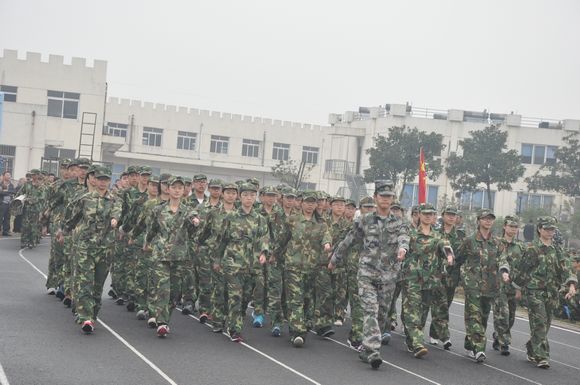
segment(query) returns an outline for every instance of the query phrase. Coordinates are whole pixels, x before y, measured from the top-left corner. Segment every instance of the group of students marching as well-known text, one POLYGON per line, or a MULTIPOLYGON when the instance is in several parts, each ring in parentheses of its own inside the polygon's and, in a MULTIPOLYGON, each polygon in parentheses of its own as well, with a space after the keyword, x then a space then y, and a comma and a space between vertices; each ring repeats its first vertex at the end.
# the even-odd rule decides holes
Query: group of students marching
POLYGON ((252 326, 268 327, 273 337, 283 336, 287 323, 289 340, 294 347, 304 346, 309 330, 324 338, 334 334, 333 328, 342 325, 350 308, 351 328, 347 342, 375 369, 381 365, 380 347, 388 343, 396 324, 396 299, 402 294, 401 318, 409 352, 419 359, 427 354, 423 332, 430 311, 429 341, 450 350, 449 309, 458 285, 462 285, 465 297, 465 349, 476 362, 485 361, 487 320, 491 309, 494 315, 494 349, 509 356, 510 330, 514 322, 516 303, 525 295, 529 312, 531 337, 526 346, 528 359, 540 368, 549 368, 549 348, 547 334, 562 288, 567 299, 575 296, 577 280, 566 251, 552 241, 557 222, 549 216, 538 219, 536 240, 526 246, 517 239, 519 219, 506 216, 501 238, 490 233, 496 216, 487 208, 477 212, 477 231, 468 237, 456 223, 461 214, 453 207, 443 208, 440 226, 435 226, 438 213, 430 203, 412 207, 411 220, 407 220, 389 181, 376 181, 374 197, 363 198, 359 203, 314 191, 297 191, 289 186, 261 187, 256 179, 230 183, 196 174, 192 179, 166 174, 154 177, 149 167, 129 167, 114 190, 110 190, 111 172, 106 167, 90 164, 85 158, 60 163, 62 179, 51 185, 42 217, 49 218, 52 240, 47 288, 72 309, 83 332, 92 333, 98 316, 105 279, 111 273, 111 296, 164 338, 168 333, 172 311, 179 305, 183 314, 197 313, 201 323, 210 323, 214 332, 226 334, 233 342, 243 341, 242 331, 248 305, 252 306, 252 326))

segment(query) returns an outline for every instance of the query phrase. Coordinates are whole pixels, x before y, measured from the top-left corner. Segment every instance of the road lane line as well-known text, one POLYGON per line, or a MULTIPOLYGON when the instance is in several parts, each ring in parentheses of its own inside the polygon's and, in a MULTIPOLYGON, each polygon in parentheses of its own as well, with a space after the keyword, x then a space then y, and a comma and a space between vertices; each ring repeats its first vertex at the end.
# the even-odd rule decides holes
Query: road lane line
POLYGON ((9 385, 9 382, 6 375, 4 370, 0 362, 0 384, 3 385, 9 385))
MULTIPOLYGON (((134 347, 105 323, 102 320, 98 319, 96 320, 106 329, 117 339, 150 367, 156 372, 165 380, 172 385, 179 385, 173 380, 151 361, 141 353, 134 347)), ((26 249, 21 249, 17 252, 21 258, 31 266, 42 276, 47 280, 47 275, 45 274, 39 269, 23 255, 22 251, 26 249)), ((0 382, 1 385, 4 385, 4 383, 0 382)), ((0 381, 1 379, 1 372, 0 374, 0 381)))
MULTIPOLYGON (((239 344, 261 355, 271 361, 282 367, 299 376, 311 383, 317 385, 321 385, 320 383, 300 372, 287 365, 267 354, 259 350, 244 342, 240 342, 239 344)), ((198 321, 200 319, 190 314, 188 316, 198 321)), ((206 323, 205 326, 211 328, 211 326, 206 323)), ((181 312, 181 309, 177 308, 175 309, 181 312)), ((227 336, 226 332, 222 334, 227 336)))

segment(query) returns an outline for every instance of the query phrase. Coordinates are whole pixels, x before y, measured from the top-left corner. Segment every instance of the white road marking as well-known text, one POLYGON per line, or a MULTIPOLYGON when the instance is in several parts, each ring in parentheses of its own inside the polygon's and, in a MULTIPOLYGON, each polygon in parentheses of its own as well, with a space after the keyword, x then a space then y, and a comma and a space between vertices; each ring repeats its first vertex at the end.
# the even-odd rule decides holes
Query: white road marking
MULTIPOLYGON (((317 385, 321 385, 320 383, 302 373, 283 363, 274 358, 267 354, 259 350, 244 342, 239 343, 239 344, 261 355, 271 361, 284 368, 301 377, 311 383, 317 385)), ((190 314, 188 316, 198 321, 200 319, 190 314)), ((211 326, 206 323, 205 326, 211 328, 211 326)), ((182 309, 176 308, 176 310, 180 311, 182 309)), ((226 335, 226 332, 221 334, 226 335)))
POLYGON ((0 362, 0 385, 9 385, 9 382, 2 366, 0 362))
MULTIPOLYGON (((173 380, 165 373, 151 361, 141 353, 134 347, 100 319, 96 320, 106 329, 117 339, 129 349, 155 371, 165 380, 172 385, 179 385, 173 380)), ((31 266, 42 276, 47 280, 47 275, 45 274, 39 269, 23 255, 22 251, 26 249, 20 249, 18 253, 21 258, 31 266)), ((0 373, 0 380, 2 379, 1 376, 2 373, 0 373)), ((1 385, 5 385, 6 384, 0 382, 1 385)), ((8 385, 7 381, 6 385, 8 385)))

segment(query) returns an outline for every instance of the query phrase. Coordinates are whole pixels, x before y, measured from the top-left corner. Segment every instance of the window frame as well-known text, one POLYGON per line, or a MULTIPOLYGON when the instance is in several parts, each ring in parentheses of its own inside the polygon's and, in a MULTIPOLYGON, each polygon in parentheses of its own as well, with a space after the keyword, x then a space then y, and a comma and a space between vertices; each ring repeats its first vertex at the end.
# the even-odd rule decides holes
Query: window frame
POLYGON ((242 142, 242 156, 244 157, 255 158, 259 158, 260 154, 261 141, 253 139, 243 139, 242 142))
POLYGON ((287 161, 291 158, 289 157, 290 151, 290 144, 283 143, 279 142, 274 142, 273 144, 272 159, 274 160, 283 161, 287 161))
POLYGON ((78 119, 80 98, 80 93, 69 92, 63 91, 47 90, 47 116, 60 118, 65 119, 78 119), (59 110, 60 111, 59 115, 54 115, 55 112, 51 113, 51 100, 53 105, 57 102, 60 103, 59 110), (67 104, 70 108, 73 104, 75 109, 75 116, 68 114, 65 117, 65 111, 67 104))
POLYGON ((317 165, 318 163, 318 159, 320 151, 320 147, 306 146, 302 146, 302 161, 307 164, 317 165))
POLYGON ((163 139, 162 140, 163 133, 163 129, 159 128, 151 127, 143 127, 142 144, 143 146, 152 147, 162 147, 163 139), (152 145, 151 141, 152 137, 154 142, 152 145))
POLYGON ((176 148, 179 150, 190 151, 196 151, 197 145, 197 133, 193 132, 185 131, 178 131, 176 148))
POLYGON ((211 135, 210 144, 210 153, 221 154, 227 155, 229 152, 229 141, 230 137, 219 135, 211 135))
POLYGON ((16 86, 0 85, 0 93, 1 91, 4 95, 3 100, 5 102, 17 102, 17 95, 18 87, 16 86))

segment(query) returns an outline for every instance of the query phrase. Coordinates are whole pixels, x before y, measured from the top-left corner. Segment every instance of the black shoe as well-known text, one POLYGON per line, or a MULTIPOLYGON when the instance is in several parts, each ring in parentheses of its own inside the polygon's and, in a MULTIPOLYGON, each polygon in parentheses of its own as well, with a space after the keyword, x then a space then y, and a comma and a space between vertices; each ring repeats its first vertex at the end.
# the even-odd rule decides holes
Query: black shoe
POLYGON ((318 328, 317 335, 323 337, 329 337, 335 334, 335 331, 329 326, 324 327, 319 329, 318 328))
POLYGON ((134 312, 136 307, 135 303, 133 301, 129 301, 126 306, 127 310, 127 311, 132 312, 134 312))
POLYGON ((55 297, 62 301, 65 297, 65 295, 61 288, 59 287, 56 292, 55 295, 55 297))
POLYGON ((501 350, 500 349, 500 344, 498 339, 495 335, 495 332, 494 334, 492 346, 493 349, 497 351, 501 350))
POLYGON ((115 303, 118 305, 120 305, 120 306, 125 304, 125 300, 121 297, 119 297, 117 298, 115 303))
POLYGON ((112 287, 108 292, 108 294, 111 298, 116 299, 118 298, 118 296, 114 289, 112 287))
POLYGON ((186 302, 182 308, 182 315, 188 315, 193 314, 194 310, 194 307, 192 303, 190 302, 186 302))
POLYGON ((501 355, 505 356, 509 356, 510 354, 509 345, 505 344, 501 346, 500 351, 501 355))
POLYGON ((63 303, 65 306, 70 308, 72 304, 72 299, 69 297, 65 297, 63 301, 63 303))

